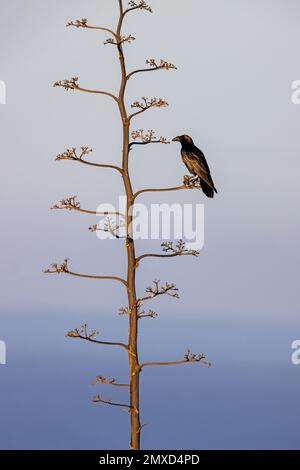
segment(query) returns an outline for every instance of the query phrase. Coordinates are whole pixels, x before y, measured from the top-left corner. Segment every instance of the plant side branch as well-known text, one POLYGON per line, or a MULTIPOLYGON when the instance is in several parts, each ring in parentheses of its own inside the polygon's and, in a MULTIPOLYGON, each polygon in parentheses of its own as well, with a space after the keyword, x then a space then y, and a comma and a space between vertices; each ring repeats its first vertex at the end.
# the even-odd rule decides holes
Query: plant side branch
POLYGON ((118 407, 127 408, 129 411, 133 409, 130 405, 126 404, 122 404, 114 402, 110 401, 112 400, 107 400, 103 399, 100 395, 98 395, 94 397, 93 402, 96 403, 103 403, 112 406, 118 407))
POLYGON ((108 379, 102 376, 97 376, 95 380, 91 383, 94 385, 105 384, 110 385, 116 387, 128 387, 131 385, 127 384, 119 383, 114 379, 108 379))
POLYGON ((158 144, 156 143, 163 144, 170 144, 170 141, 165 138, 166 137, 161 136, 158 138, 155 137, 155 133, 153 129, 151 129, 146 132, 142 129, 138 129, 140 130, 132 131, 131 136, 134 140, 141 140, 138 142, 134 141, 134 142, 129 143, 129 152, 132 148, 132 146, 137 145, 141 145, 158 144))
POLYGON ((85 324, 79 329, 79 328, 69 331, 66 335, 66 337, 72 338, 76 338, 84 340, 96 344, 113 346, 117 346, 123 348, 127 351, 128 351, 128 347, 125 343, 119 342, 104 341, 96 340, 95 337, 100 333, 95 330, 90 331, 92 332, 88 332, 88 326, 89 325, 85 324))
POLYGON ((160 280, 154 280, 153 283, 154 286, 150 286, 146 288, 145 292, 150 294, 142 298, 138 299, 138 305, 145 301, 151 300, 158 296, 165 295, 178 299, 179 299, 178 288, 172 283, 168 283, 168 282, 163 285, 161 285, 160 280))
POLYGON ((126 235, 122 236, 119 234, 119 230, 124 229, 127 227, 126 222, 124 221, 117 223, 113 221, 110 217, 107 217, 104 222, 104 226, 102 226, 98 224, 93 225, 88 229, 92 232, 102 231, 108 233, 109 233, 113 236, 118 239, 123 239, 128 237, 126 235))
POLYGON ((88 93, 104 95, 109 97, 113 99, 118 105, 119 103, 119 99, 113 94, 112 93, 100 90, 96 90, 84 88, 78 85, 78 82, 79 78, 77 77, 72 77, 74 78, 56 81, 53 85, 55 87, 61 87, 68 91, 69 90, 75 90, 88 93))
POLYGON ((68 149, 64 152, 56 156, 55 160, 57 161, 61 161, 66 160, 73 161, 85 164, 90 166, 102 168, 113 169, 119 172, 123 177, 123 173, 124 173, 122 168, 118 166, 110 164, 102 164, 90 162, 86 160, 83 159, 83 157, 94 151, 91 148, 87 147, 81 147, 81 151, 79 155, 78 156, 77 149, 74 147, 68 149))
POLYGON ((88 24, 88 20, 85 18, 84 18, 80 20, 71 21, 67 23, 66 27, 72 27, 89 29, 100 30, 112 34, 115 39, 117 40, 117 36, 115 32, 109 28, 97 26, 93 26, 88 24))
POLYGON ((206 361, 205 362, 206 356, 206 355, 202 353, 200 354, 194 354, 189 350, 188 350, 186 355, 185 355, 183 360, 174 361, 166 362, 150 362, 142 363, 140 366, 140 371, 142 371, 145 367, 154 366, 166 366, 179 365, 189 363, 200 363, 209 367, 211 367, 211 363, 206 361))
POLYGON ((169 192, 183 190, 190 189, 188 190, 197 189, 201 189, 201 183, 199 177, 191 177, 187 175, 184 177, 183 184, 180 186, 173 187, 167 188, 149 188, 140 190, 136 192, 133 196, 134 200, 139 196, 142 194, 150 192, 169 192))
POLYGON ((128 80, 133 76, 136 74, 140 73, 144 73, 156 71, 161 70, 170 70, 174 69, 177 70, 177 67, 173 64, 161 59, 159 63, 157 63, 155 59, 147 59, 146 61, 146 65, 150 66, 147 68, 143 68, 135 70, 128 74, 126 78, 128 80))
POLYGON ((186 248, 186 244, 183 240, 179 240, 175 246, 174 246, 173 242, 165 242, 161 244, 162 249, 166 254, 147 253, 140 256, 136 259, 137 265, 138 266, 141 260, 151 257, 160 258, 169 258, 181 256, 191 256, 198 257, 200 253, 198 250, 191 250, 186 248))
POLYGON ((131 108, 136 108, 140 110, 136 112, 135 112, 129 116, 128 120, 130 123, 132 119, 137 116, 143 113, 152 108, 164 108, 169 106, 169 104, 164 100, 160 98, 152 98, 142 97, 141 101, 136 101, 132 103, 131 108))
MULTIPOLYGON (((151 7, 143 0, 138 1, 140 2, 134 1, 129 1, 129 8, 124 11, 123 16, 124 16, 130 12, 138 9, 143 10, 145 10, 151 13, 153 13, 153 11, 151 7)), ((123 0, 119 0, 119 4, 121 1, 123 0)))
POLYGON ((101 212, 83 209, 81 207, 80 202, 77 201, 77 196, 72 196, 61 200, 50 208, 52 210, 66 210, 73 211, 71 210, 77 211, 83 213, 99 216, 107 216, 112 215, 118 217, 125 217, 125 215, 119 212, 101 212))
POLYGON ((113 276, 101 276, 89 275, 81 274, 70 271, 68 267, 68 263, 69 259, 66 258, 62 264, 58 265, 57 263, 53 263, 51 264, 49 269, 45 269, 43 272, 46 274, 60 274, 62 273, 81 278, 89 279, 104 280, 113 280, 122 283, 126 288, 127 286, 127 281, 119 277, 113 276))

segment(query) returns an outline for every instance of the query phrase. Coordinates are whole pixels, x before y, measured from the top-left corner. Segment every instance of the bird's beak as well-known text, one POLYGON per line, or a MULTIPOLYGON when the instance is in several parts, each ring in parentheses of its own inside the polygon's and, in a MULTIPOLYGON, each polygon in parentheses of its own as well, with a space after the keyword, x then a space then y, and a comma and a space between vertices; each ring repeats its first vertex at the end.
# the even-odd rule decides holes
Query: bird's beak
POLYGON ((180 138, 177 136, 178 137, 174 137, 172 140, 172 142, 180 142, 180 138))

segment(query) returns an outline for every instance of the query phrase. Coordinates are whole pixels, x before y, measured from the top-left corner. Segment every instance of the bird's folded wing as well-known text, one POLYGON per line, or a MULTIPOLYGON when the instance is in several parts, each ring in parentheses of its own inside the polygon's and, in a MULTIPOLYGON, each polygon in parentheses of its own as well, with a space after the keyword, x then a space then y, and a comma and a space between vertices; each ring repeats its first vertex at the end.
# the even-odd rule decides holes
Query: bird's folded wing
POLYGON ((195 155, 191 155, 189 156, 190 164, 193 168, 194 172, 201 178, 213 189, 214 189, 214 187, 210 173, 209 169, 205 163, 200 161, 199 157, 193 156, 195 155))

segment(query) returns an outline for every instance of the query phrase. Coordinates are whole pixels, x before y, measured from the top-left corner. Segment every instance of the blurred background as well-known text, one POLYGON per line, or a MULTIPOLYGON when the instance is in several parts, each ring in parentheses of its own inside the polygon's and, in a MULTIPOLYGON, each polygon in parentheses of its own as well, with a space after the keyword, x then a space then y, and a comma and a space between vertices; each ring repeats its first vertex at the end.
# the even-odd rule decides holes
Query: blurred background
MULTIPOLYGON (((165 59, 178 65, 178 72, 161 71, 132 78, 127 93, 128 105, 142 96, 165 98, 171 105, 165 110, 152 110, 137 118, 132 129, 151 128, 168 138, 184 133, 190 134, 207 156, 219 194, 211 201, 197 191, 145 194, 140 203, 205 203, 205 245, 198 260, 189 257, 166 260, 145 260, 138 271, 137 287, 140 294, 155 278, 176 283, 180 291, 180 301, 165 297, 148 305, 159 313, 159 319, 144 319, 140 324, 140 360, 174 360, 182 358, 187 349, 206 353, 213 365, 211 369, 195 364, 165 368, 146 368, 142 375, 141 392, 142 422, 148 424, 143 431, 142 446, 146 449, 299 449, 299 405, 300 367, 291 363, 291 342, 300 338, 299 305, 299 135, 300 107, 291 103, 291 82, 300 78, 300 60, 298 52, 300 6, 298 0, 187 0, 150 0, 155 14, 139 11, 129 14, 123 28, 138 39, 125 47, 129 71, 142 65, 147 58, 165 59)), ((67 196, 78 195, 83 208, 94 210, 102 201, 116 204, 123 189, 118 173, 53 160, 68 147, 91 146, 93 161, 120 163, 121 131, 117 107, 109 98, 52 88, 53 81, 79 76, 81 86, 116 91, 119 85, 119 68, 114 46, 102 46, 108 35, 99 31, 65 28, 66 22, 87 17, 90 24, 115 27, 118 11, 116 0, 48 0, 2 0, 1 51, 0 79, 7 85, 7 104, 0 106, 1 130, 1 260, 0 339, 7 343, 7 365, 0 367, 1 449, 127 449, 129 440, 128 412, 90 402, 94 394, 126 402, 126 391, 90 384, 97 375, 127 381, 127 357, 122 350, 93 345, 64 337, 66 332, 85 323, 99 331, 103 340, 127 340, 127 318, 118 317, 118 309, 127 303, 122 285, 43 274, 42 269, 68 256, 72 270, 83 273, 125 275, 125 256, 123 241, 99 241, 87 228, 98 219, 79 213, 48 210, 54 203, 67 196)), ((180 159, 178 145, 146 146, 132 151, 130 171, 135 189, 179 185, 186 171, 180 159)), ((137 252, 160 250, 160 241, 138 241, 137 252)))

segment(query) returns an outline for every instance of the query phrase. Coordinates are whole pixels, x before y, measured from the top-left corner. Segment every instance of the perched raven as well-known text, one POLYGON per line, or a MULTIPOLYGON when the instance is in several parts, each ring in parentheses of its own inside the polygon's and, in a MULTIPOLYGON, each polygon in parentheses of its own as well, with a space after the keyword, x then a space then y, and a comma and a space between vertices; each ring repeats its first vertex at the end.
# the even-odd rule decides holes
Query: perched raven
POLYGON ((193 141, 191 137, 187 135, 182 135, 174 138, 173 141, 176 142, 180 142, 182 146, 181 153, 182 159, 190 173, 194 175, 196 179, 200 179, 201 188, 206 196, 210 198, 214 198, 214 192, 217 193, 217 191, 215 187, 211 176, 209 167, 202 151, 195 146, 193 141))

